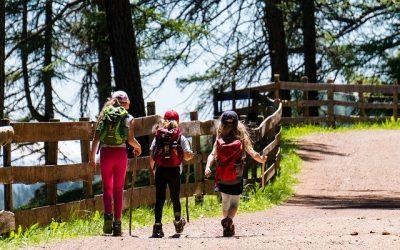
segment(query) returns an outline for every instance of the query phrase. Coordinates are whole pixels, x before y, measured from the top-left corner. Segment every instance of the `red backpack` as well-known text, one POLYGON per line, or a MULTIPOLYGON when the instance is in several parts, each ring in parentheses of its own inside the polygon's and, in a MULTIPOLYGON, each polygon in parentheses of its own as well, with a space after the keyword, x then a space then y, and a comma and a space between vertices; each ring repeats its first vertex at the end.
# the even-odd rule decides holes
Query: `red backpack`
POLYGON ((179 128, 169 130, 165 128, 161 128, 156 131, 155 137, 156 141, 155 148, 153 152, 153 157, 157 166, 171 167, 178 166, 182 163, 183 159, 183 150, 181 146, 181 132, 179 128))
POLYGON ((240 182, 242 178, 243 174, 243 167, 244 163, 243 161, 244 151, 242 142, 238 139, 231 140, 226 141, 222 139, 218 139, 216 145, 217 158, 216 177, 216 181, 228 184, 235 184, 240 182))

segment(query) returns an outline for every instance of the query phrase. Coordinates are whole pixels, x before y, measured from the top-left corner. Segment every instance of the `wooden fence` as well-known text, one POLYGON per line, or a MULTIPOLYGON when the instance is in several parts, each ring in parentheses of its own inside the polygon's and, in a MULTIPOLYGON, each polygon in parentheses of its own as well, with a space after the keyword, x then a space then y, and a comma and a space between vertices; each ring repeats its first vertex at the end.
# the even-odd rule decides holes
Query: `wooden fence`
POLYGON ((253 116, 259 114, 266 112, 268 105, 259 105, 265 103, 271 103, 270 97, 282 102, 283 107, 289 107, 298 110, 303 110, 302 115, 297 117, 282 117, 282 124, 315 123, 325 123, 333 127, 338 122, 343 123, 365 121, 372 121, 389 119, 392 117, 397 121, 399 104, 398 101, 399 89, 398 82, 394 80, 393 85, 365 85, 360 82, 356 84, 334 84, 333 80, 329 80, 325 83, 308 83, 307 77, 302 78, 303 82, 285 82, 279 80, 279 75, 275 75, 275 81, 265 85, 239 90, 221 92, 214 89, 214 112, 216 115, 222 112, 222 101, 230 101, 237 112, 243 114, 254 112, 253 116), (348 116, 335 114, 334 109, 335 106, 351 107, 359 110, 359 115, 355 116, 348 116), (302 99, 292 100, 280 100, 280 94, 281 90, 296 91, 302 92, 302 99), (309 116, 309 107, 326 107, 327 113, 321 116, 309 116), (335 100, 334 93, 343 93, 351 95, 359 99, 356 101, 347 101, 335 100), (392 116, 385 115, 375 116, 368 115, 367 110, 376 110, 378 109, 391 110, 392 116), (322 100, 309 100, 308 95, 309 91, 317 91, 326 95, 326 99, 322 100), (378 101, 372 98, 373 102, 369 101, 365 94, 374 95, 384 95, 389 101, 384 102, 378 101), (249 105, 243 108, 236 108, 236 102, 239 100, 248 100, 249 105))
MULTIPOLYGON (((60 122, 54 119, 50 122, 28 123, 11 123, 7 120, 2 120, 0 130, 0 143, 3 147, 3 167, 0 167, 0 184, 4 183, 4 198, 5 210, 15 212, 15 225, 29 226, 34 223, 44 225, 49 223, 53 220, 63 220, 68 218, 72 215, 77 216, 85 215, 88 211, 103 210, 102 195, 93 195, 93 176, 100 173, 99 165, 96 166, 96 170, 92 170, 87 163, 89 156, 90 141, 94 132, 94 123, 83 117, 79 122, 60 122), (13 209, 12 184, 16 183, 33 184, 38 182, 46 184, 47 196, 47 206, 23 210, 17 210, 13 209), (45 165, 37 166, 11 166, 11 144, 26 143, 28 142, 45 142, 45 165), (57 184, 67 181, 84 181, 83 190, 85 198, 81 200, 61 204, 57 203, 57 184), (81 163, 64 165, 57 163, 58 153, 58 141, 80 140, 81 158, 81 163)), ((191 121, 180 123, 180 127, 184 135, 192 138, 192 146, 196 156, 189 162, 185 162, 186 165, 191 164, 194 178, 194 182, 187 185, 182 185, 183 190, 187 187, 189 195, 200 194, 213 194, 213 181, 203 179, 203 164, 207 159, 207 152, 201 152, 200 143, 200 136, 211 136, 215 135, 217 120, 197 121, 197 112, 190 113, 191 121)), ((257 165, 252 165, 252 180, 265 182, 271 179, 279 168, 279 158, 280 122, 283 105, 279 105, 274 113, 268 117, 258 126, 252 129, 252 134, 258 145, 262 145, 263 153, 270 156, 267 164, 263 168, 261 177, 257 177, 257 165)), ((132 194, 130 189, 124 191, 124 209, 129 205, 129 197, 133 194, 135 207, 142 205, 151 205, 155 203, 155 189, 154 185, 134 188, 132 194)), ((157 115, 148 115, 150 116, 135 119, 135 136, 151 136, 153 126, 162 118, 157 115)), ((128 161, 128 175, 133 172, 149 170, 149 156, 138 157, 138 163, 136 167, 133 159, 128 161)), ((148 106, 148 113, 155 113, 154 102, 148 106)), ((150 174, 150 185, 155 183, 150 174)), ((185 194, 185 189, 180 194, 185 194)))

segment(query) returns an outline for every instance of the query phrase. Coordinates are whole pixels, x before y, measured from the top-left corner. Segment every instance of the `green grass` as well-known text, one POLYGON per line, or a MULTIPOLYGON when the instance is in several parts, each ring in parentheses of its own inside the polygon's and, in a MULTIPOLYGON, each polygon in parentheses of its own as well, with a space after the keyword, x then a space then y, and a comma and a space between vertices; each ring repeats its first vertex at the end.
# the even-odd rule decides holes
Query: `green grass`
MULTIPOLYGON (((269 185, 262 189, 257 186, 252 188, 248 188, 244 194, 239 209, 239 213, 259 211, 267 209, 284 201, 293 194, 293 188, 297 181, 296 174, 299 172, 302 161, 296 152, 296 141, 302 137, 314 133, 321 133, 344 132, 352 130, 375 129, 400 129, 400 123, 391 120, 381 123, 360 123, 335 129, 325 127, 310 125, 295 127, 284 127, 282 134, 282 154, 281 167, 279 173, 269 185)), ((52 222, 49 226, 43 227, 39 227, 35 225, 26 230, 22 230, 21 228, 7 238, 0 238, 0 249, 8 249, 17 248, 30 245, 41 244, 57 240, 82 236, 102 235, 102 216, 99 212, 95 212, 91 216, 81 219, 73 219, 66 222, 52 222)), ((220 204, 217 196, 206 196, 202 205, 195 205, 194 198, 190 198, 190 213, 191 219, 199 219, 205 217, 221 216, 220 204)), ((153 225, 154 216, 152 208, 146 207, 141 207, 133 211, 133 228, 153 225)), ((172 206, 168 202, 164 208, 163 223, 171 223, 173 219, 172 206)), ((123 228, 128 229, 128 213, 123 214, 123 228)), ((184 214, 184 198, 182 202, 184 214)), ((149 230, 149 237, 151 233, 149 230)))

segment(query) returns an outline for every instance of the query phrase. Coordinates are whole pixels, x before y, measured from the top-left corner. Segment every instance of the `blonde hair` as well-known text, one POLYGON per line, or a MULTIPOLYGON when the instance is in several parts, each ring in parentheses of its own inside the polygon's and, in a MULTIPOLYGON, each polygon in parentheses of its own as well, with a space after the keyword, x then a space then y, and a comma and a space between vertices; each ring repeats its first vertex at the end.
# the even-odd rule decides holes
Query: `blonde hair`
POLYGON ((223 138, 232 137, 240 140, 244 145, 246 150, 249 150, 253 148, 253 142, 248 131, 247 127, 243 123, 239 121, 237 127, 235 127, 231 124, 225 125, 221 122, 221 116, 219 119, 219 123, 217 129, 217 138, 223 138))
POLYGON ((173 120, 170 120, 162 119, 155 125, 154 126, 152 130, 154 134, 160 127, 162 127, 169 130, 173 129, 178 128, 179 124, 177 121, 173 120))

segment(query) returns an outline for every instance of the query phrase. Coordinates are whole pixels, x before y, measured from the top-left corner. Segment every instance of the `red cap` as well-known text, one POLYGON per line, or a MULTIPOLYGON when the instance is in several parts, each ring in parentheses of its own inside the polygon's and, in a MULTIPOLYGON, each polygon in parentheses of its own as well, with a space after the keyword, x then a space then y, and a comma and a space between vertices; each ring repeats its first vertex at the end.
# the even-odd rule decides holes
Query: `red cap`
POLYGON ((164 115, 164 119, 169 120, 174 120, 178 122, 179 122, 179 114, 174 110, 171 110, 167 111, 164 115))

